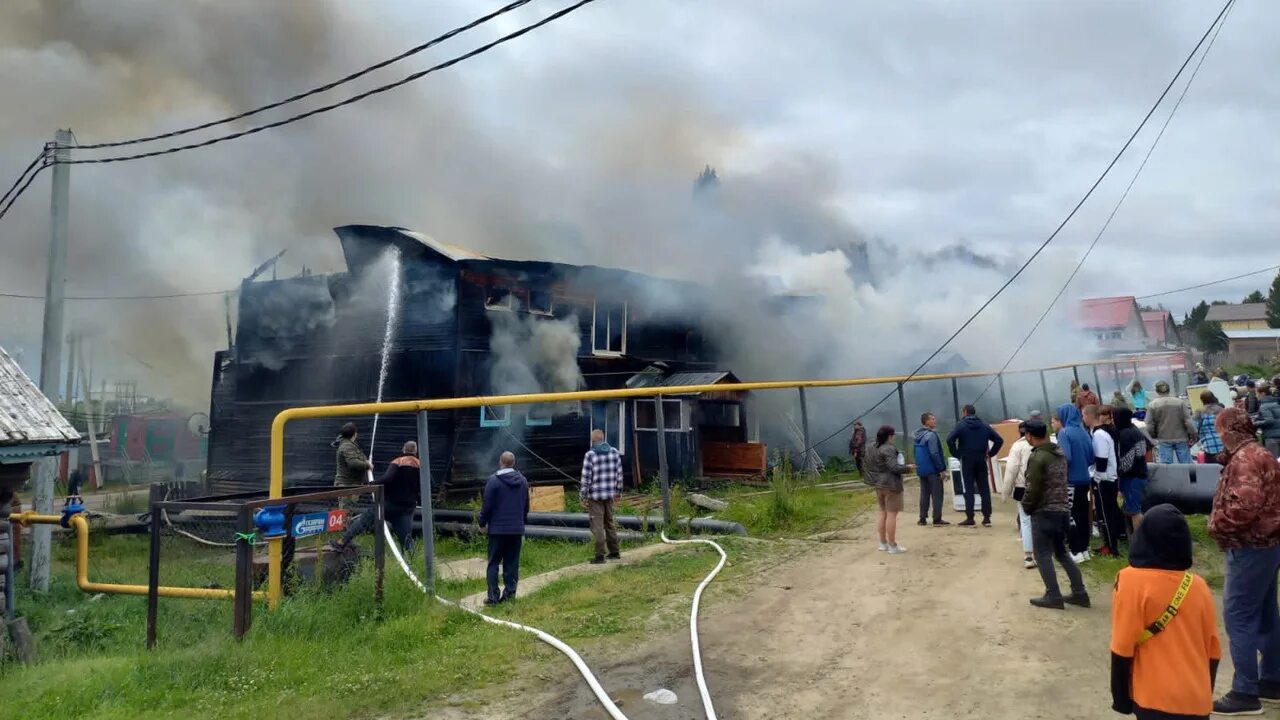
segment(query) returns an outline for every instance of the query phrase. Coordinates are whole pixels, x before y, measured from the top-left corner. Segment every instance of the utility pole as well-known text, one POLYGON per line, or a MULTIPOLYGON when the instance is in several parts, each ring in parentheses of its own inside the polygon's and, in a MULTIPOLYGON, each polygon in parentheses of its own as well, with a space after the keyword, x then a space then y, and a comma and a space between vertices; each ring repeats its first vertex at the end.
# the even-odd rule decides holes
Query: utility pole
POLYGON ((67 338, 68 352, 68 360, 66 364, 66 376, 65 393, 63 399, 70 411, 74 412, 76 360, 77 356, 78 339, 76 335, 72 334, 67 338))
MULTIPOLYGON (((65 279, 68 231, 70 165, 64 163, 70 159, 71 131, 59 129, 55 135, 54 166, 52 170, 51 233, 45 297, 41 357, 40 390, 55 402, 59 394, 59 374, 62 359, 65 279)), ((33 529, 30 581, 31 589, 47 593, 50 573, 52 527, 37 524, 33 529)), ((53 511, 53 494, 58 465, 58 458, 45 458, 33 464, 35 479, 35 511, 50 515, 53 511)))

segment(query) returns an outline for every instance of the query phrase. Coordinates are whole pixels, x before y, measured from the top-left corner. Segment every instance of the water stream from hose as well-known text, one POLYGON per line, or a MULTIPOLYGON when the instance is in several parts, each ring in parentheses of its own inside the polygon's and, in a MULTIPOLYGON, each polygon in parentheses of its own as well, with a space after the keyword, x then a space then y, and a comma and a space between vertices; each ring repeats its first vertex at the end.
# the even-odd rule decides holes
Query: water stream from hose
MULTIPOLYGON (((387 269, 388 281, 388 291, 386 303, 386 320, 384 330, 376 395, 376 402, 382 402, 401 301, 400 285, 401 261, 399 250, 393 246, 388 252, 389 257, 384 256, 384 264, 391 266, 387 269)), ((375 414, 370 438, 369 459, 372 464, 380 415, 375 414)))

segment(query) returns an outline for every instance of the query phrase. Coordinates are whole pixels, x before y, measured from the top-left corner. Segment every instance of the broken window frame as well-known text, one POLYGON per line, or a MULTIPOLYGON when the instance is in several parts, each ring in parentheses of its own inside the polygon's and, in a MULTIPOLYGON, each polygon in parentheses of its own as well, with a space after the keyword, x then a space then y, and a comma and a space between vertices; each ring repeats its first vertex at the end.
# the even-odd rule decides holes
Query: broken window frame
POLYGON ((617 412, 615 442, 611 442, 621 455, 626 455, 626 411, 629 403, 622 401, 607 401, 591 401, 589 409, 590 426, 592 431, 599 429, 605 433, 606 441, 610 441, 610 413, 616 407, 617 412), (605 406, 600 414, 604 419, 604 426, 597 425, 595 407, 597 403, 605 406))
POLYGON ((593 303, 592 332, 592 354, 596 356, 615 357, 624 356, 626 352, 628 316, 629 312, 628 303, 624 302, 609 302, 596 299, 593 303), (612 326, 614 319, 614 310, 621 309, 619 321, 621 325, 621 332, 618 336, 619 341, 617 349, 613 347, 614 330, 612 326), (604 315, 605 347, 601 348, 598 343, 601 318, 601 305, 604 305, 604 315))
POLYGON ((513 289, 508 286, 496 284, 485 288, 485 293, 484 306, 486 310, 506 312, 514 312, 516 307, 516 294, 513 289), (505 292, 505 294, 499 302, 493 302, 493 295, 497 292, 505 292))
POLYGON ((505 427, 510 426, 510 405, 499 405, 495 406, 483 405, 480 408, 479 425, 486 428, 505 427))
POLYGON ((554 316, 555 299, 551 292, 530 290, 526 295, 525 309, 530 315, 545 316, 554 316), (535 307, 535 296, 539 299, 545 298, 545 303, 543 307, 535 307))
POLYGON ((527 406, 524 421, 525 426, 532 427, 543 427, 552 425, 556 407, 554 403, 538 403, 527 406))
MULTIPOLYGON (((669 433, 674 432, 684 432, 688 430, 684 409, 684 402, 679 398, 673 398, 663 397, 664 421, 670 419, 665 412, 671 405, 675 406, 676 423, 664 422, 664 431, 669 433)), ((635 430, 643 432, 656 432, 656 414, 648 426, 641 426, 641 406, 655 406, 652 412, 656 412, 655 400, 651 399, 634 401, 633 416, 635 420, 635 430)))

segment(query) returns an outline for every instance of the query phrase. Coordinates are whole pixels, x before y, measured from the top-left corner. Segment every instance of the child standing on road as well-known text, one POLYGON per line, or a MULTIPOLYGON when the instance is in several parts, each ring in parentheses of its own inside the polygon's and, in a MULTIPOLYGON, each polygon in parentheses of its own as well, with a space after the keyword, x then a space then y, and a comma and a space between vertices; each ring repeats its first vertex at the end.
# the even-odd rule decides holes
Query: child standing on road
POLYGON ((1141 720, 1160 718, 1208 718, 1213 708, 1213 689, 1221 653, 1213 595, 1203 579, 1189 570, 1192 563, 1192 540, 1185 518, 1173 505, 1163 504, 1150 509, 1135 532, 1130 548, 1130 566, 1121 570, 1116 579, 1113 597, 1111 650, 1113 711, 1135 715, 1141 720))

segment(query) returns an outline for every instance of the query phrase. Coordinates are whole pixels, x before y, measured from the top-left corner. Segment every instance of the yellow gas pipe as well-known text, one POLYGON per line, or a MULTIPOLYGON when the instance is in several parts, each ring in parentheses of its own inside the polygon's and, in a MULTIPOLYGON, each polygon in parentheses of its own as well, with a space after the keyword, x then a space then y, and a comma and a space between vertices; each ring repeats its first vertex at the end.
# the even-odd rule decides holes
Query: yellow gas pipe
MULTIPOLYGON (((87 520, 82 514, 72 515, 69 522, 77 537, 76 564, 76 578, 78 586, 83 592, 148 596, 148 585, 137 585, 93 582, 89 580, 89 538, 90 528, 87 520)), ((234 591, 225 589, 159 586, 157 595, 164 597, 196 599, 234 599, 234 591)), ((11 522, 24 526, 37 524, 61 525, 61 515, 47 515, 27 511, 13 514, 9 518, 11 522)), ((265 593, 258 591, 253 593, 255 599, 265 598, 265 593)))

